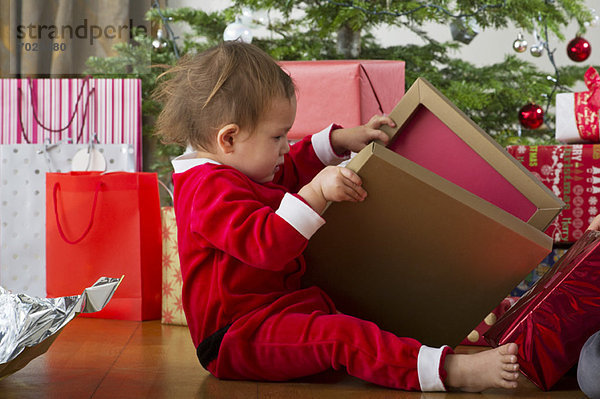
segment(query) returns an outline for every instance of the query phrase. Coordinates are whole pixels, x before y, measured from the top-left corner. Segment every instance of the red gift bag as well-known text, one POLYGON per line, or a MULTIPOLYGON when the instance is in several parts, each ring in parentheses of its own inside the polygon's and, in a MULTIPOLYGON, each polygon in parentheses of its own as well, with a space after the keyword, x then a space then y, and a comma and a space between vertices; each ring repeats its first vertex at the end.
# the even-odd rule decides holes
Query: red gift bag
POLYGON ((102 276, 118 277, 125 276, 121 286, 104 310, 89 315, 93 317, 135 320, 159 319, 161 315, 161 265, 162 257, 160 208, 157 178, 155 173, 126 173, 72 172, 68 173, 48 173, 46 180, 46 280, 48 297, 57 297, 75 295, 102 276))

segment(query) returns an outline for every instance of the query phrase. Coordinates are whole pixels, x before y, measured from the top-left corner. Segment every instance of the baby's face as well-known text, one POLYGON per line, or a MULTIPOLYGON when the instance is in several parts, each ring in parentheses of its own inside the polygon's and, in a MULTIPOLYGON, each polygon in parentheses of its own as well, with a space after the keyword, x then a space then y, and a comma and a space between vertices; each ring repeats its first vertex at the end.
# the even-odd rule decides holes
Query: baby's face
POLYGON ((283 155, 290 151, 287 135, 294 121, 296 113, 296 101, 295 96, 290 99, 282 98, 275 99, 272 104, 264 114, 253 133, 243 132, 241 140, 236 143, 235 156, 235 165, 232 165, 255 181, 263 183, 272 181, 276 172, 283 163, 283 155))

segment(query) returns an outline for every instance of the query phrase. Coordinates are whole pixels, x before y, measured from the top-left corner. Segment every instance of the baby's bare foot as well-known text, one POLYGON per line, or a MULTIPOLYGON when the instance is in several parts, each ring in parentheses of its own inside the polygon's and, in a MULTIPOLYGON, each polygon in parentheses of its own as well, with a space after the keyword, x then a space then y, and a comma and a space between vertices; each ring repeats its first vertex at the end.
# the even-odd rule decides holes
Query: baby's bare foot
POLYGON ((489 388, 516 388, 519 368, 517 361, 518 346, 513 343, 509 343, 494 349, 474 354, 459 354, 447 355, 445 361, 445 368, 447 372, 446 385, 450 388, 457 388, 464 391, 471 392, 479 392, 489 388))

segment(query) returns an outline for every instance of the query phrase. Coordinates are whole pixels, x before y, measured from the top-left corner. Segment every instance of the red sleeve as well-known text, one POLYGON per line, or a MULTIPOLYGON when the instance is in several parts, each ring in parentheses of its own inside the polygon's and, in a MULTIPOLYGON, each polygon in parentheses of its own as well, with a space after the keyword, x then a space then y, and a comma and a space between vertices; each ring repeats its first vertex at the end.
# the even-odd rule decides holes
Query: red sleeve
POLYGON ((288 263, 300 255, 306 247, 308 240, 295 228, 277 213, 274 209, 260 201, 255 190, 263 188, 259 185, 253 186, 234 171, 218 170, 207 175, 198 183, 192 203, 194 216, 190 226, 192 233, 198 234, 215 247, 251 266, 262 269, 281 270, 288 263))
POLYGON ((337 165, 342 161, 349 158, 350 153, 339 154, 335 153, 331 141, 331 133, 334 130, 343 128, 339 125, 335 124, 331 124, 319 132, 304 138, 290 147, 290 152, 284 156, 284 164, 279 174, 275 176, 273 182, 284 186, 293 192, 296 192, 302 187, 311 181, 317 173, 321 171, 325 165, 337 165))
POLYGON ((305 185, 309 183, 325 166, 317 156, 312 145, 311 136, 305 136, 303 139, 290 146, 290 152, 284 156, 284 165, 275 177, 273 181, 274 183, 282 185, 292 192, 297 192, 305 185))

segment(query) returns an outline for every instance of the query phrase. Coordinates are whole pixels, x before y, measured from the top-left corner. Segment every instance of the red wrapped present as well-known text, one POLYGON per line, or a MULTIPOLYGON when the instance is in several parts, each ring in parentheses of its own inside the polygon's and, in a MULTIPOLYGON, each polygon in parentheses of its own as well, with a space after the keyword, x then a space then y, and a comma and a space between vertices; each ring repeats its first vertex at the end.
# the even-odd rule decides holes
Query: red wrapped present
POLYGON ((461 345, 490 346, 484 338, 484 333, 488 331, 491 326, 519 299, 515 297, 507 297, 490 313, 486 317, 461 343, 461 345))
POLYGON ((591 66, 586 72, 584 76, 584 80, 589 90, 585 92, 571 93, 561 93, 556 95, 556 139, 561 142, 570 143, 600 142, 600 119, 599 115, 600 105, 600 74, 591 66))
POLYGON ((508 146, 506 150, 518 160, 546 186, 565 202, 566 206, 545 232, 557 242, 568 243, 575 242, 580 238, 595 216, 598 215, 600 194, 600 168, 598 160, 600 159, 600 145, 584 144, 577 145, 539 146, 508 146))
POLYGON ((289 133, 290 139, 298 139, 308 134, 317 132, 334 122, 346 127, 351 127, 364 124, 375 114, 386 114, 390 112, 403 95, 405 90, 405 82, 404 77, 405 63, 401 61, 379 60, 337 60, 335 61, 286 61, 280 63, 281 67, 289 73, 297 86, 297 112, 295 121, 289 133))
POLYGON ((581 349, 586 341, 592 334, 600 329, 600 231, 587 231, 558 262, 485 333, 485 339, 494 347, 513 342, 519 345, 518 356, 521 372, 543 390, 548 390, 577 362, 581 349))

